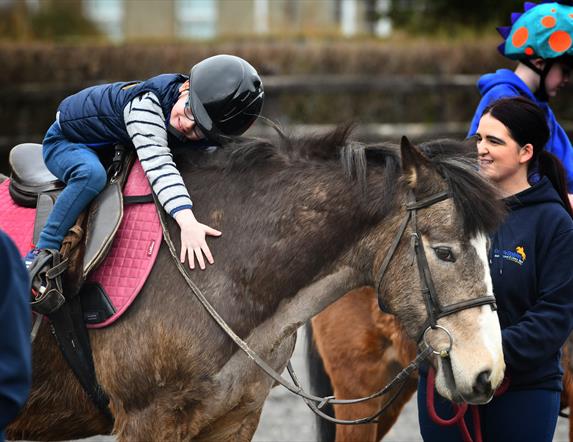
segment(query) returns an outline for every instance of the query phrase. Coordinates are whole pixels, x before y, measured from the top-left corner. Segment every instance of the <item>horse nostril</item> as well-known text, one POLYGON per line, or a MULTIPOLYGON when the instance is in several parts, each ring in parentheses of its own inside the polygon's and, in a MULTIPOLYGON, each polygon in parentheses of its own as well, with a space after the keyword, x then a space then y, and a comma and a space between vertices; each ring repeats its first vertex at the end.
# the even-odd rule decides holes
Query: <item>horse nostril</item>
POLYGON ((477 377, 475 382, 473 388, 474 393, 483 395, 490 394, 492 390, 490 379, 491 371, 485 370, 480 373, 477 377))

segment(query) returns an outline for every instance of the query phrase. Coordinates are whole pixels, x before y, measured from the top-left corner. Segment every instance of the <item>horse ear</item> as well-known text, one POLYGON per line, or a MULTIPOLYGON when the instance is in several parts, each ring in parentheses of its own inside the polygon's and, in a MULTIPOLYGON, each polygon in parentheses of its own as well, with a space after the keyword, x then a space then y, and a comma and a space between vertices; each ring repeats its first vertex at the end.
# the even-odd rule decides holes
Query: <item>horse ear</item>
POLYGON ((469 159, 477 161, 478 157, 477 142, 477 138, 474 134, 473 136, 466 138, 461 144, 463 152, 469 159))
POLYGON ((419 180, 419 175, 423 167, 430 163, 429 161, 416 146, 412 144, 406 136, 402 136, 401 141, 401 154, 403 175, 406 179, 406 181, 411 188, 415 188, 419 180))

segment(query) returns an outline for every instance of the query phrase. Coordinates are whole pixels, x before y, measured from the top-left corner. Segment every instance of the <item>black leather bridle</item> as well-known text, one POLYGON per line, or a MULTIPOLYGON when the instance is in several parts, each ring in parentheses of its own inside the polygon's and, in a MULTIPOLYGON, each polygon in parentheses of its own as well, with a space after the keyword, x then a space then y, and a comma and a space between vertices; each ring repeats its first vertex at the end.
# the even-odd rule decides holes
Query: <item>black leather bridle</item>
POLYGON ((407 226, 411 221, 412 227, 412 243, 419 273, 421 290, 427 313, 427 318, 418 337, 417 342, 425 338, 429 329, 440 329, 446 333, 450 341, 448 350, 433 353, 446 357, 454 341, 448 330, 437 324, 438 319, 463 310, 484 305, 491 305, 492 309, 496 310, 495 296, 488 295, 455 303, 445 306, 441 304, 437 295, 426 256, 423 241, 417 225, 417 210, 423 209, 450 198, 451 193, 447 190, 435 194, 417 202, 413 191, 409 192, 406 207, 406 214, 392 243, 389 251, 385 257, 378 272, 376 280, 376 290, 380 309, 386 310, 382 299, 381 285, 387 269, 405 232, 407 226))

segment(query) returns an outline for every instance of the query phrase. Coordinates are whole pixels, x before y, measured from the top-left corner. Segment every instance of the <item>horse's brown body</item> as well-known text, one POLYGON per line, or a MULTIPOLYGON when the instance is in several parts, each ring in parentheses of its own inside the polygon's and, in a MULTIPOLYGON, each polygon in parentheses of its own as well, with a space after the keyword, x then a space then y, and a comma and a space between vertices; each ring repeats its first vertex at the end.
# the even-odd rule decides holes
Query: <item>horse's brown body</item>
MULTIPOLYGON (((349 399, 367 396, 381 389, 391 381, 395 375, 412 361, 417 353, 415 343, 407 337, 394 316, 381 312, 373 289, 365 287, 349 293, 328 307, 312 320, 312 332, 315 344, 333 388, 333 394, 339 399, 349 399)), ((372 442, 379 441, 389 430, 397 419, 403 407, 415 391, 417 383, 416 378, 410 378, 405 384, 401 393, 380 418, 381 423, 364 425, 336 425, 336 441, 372 442)), ((378 412, 395 391, 391 391, 388 395, 355 405, 338 405, 334 407, 335 417, 344 420, 353 420, 371 416, 378 412)), ((318 425, 334 425, 319 421, 318 425)))
MULTIPOLYGON (((195 199, 197 218, 222 231, 223 236, 210 242, 216 263, 204 272, 194 271, 193 279, 233 330, 280 373, 294 350, 296 328, 353 288, 374 284, 373 278, 394 235, 387 227, 401 220, 400 211, 409 189, 422 198, 444 189, 445 181, 429 160, 408 143, 402 146, 402 163, 395 146, 373 151, 366 170, 366 150, 348 146, 345 170, 339 164, 341 146, 346 145, 346 132, 340 131, 320 139, 307 139, 295 150, 295 140, 285 140, 285 148, 258 142, 240 147, 229 155, 218 153, 203 167, 197 165, 204 157, 180 160, 179 168, 195 199), (349 186, 348 176, 358 177, 361 185, 349 186)), ((162 246, 155 267, 138 298, 120 320, 106 329, 89 331, 98 381, 109 398, 114 424, 104 422, 61 359, 45 325, 34 345, 34 381, 31 397, 18 420, 9 427, 7 435, 10 439, 51 440, 76 438, 113 431, 119 441, 250 440, 257 426, 262 406, 274 382, 241 353, 192 296, 166 248, 162 246)), ((482 296, 486 291, 483 275, 489 275, 486 262, 478 256, 485 244, 472 245, 467 237, 493 228, 499 219, 500 211, 493 189, 480 179, 473 167, 461 163, 449 172, 463 175, 463 184, 473 183, 468 195, 421 210, 417 220, 428 245, 451 238, 460 258, 456 264, 442 262, 432 254, 428 259, 437 289, 451 297, 455 293, 442 288, 461 284, 451 275, 469 266, 463 277, 466 285, 461 296, 482 296), (472 205, 464 208, 465 200, 472 200, 472 205)), ((403 240, 385 276, 384 287, 387 300, 412 335, 418 334, 426 318, 417 272, 403 272, 403 266, 411 263, 410 240, 403 240)), ((474 323, 464 311, 447 319, 454 335, 459 327, 474 323)), ((480 361, 497 373, 503 368, 489 353, 474 351, 480 361)), ((475 364, 464 365, 470 385, 476 379, 475 364)), ((178 238, 177 228, 171 225, 173 238, 178 238)), ((490 310, 488 320, 497 319, 490 310)), ((438 336, 431 344, 440 345, 438 336)), ((447 304, 456 299, 444 298, 447 304)))
POLYGON ((573 442, 573 413, 570 411, 573 410, 573 334, 571 334, 563 348, 562 358, 561 362, 564 370, 563 383, 563 390, 561 396, 561 408, 564 409, 568 408, 569 418, 569 438, 570 442, 573 442))
MULTIPOLYGON (((312 319, 312 337, 335 396, 340 399, 363 397, 378 391, 390 382, 396 373, 412 361, 416 354, 415 345, 404 333, 396 318, 380 311, 374 290, 366 287, 352 291, 328 307, 318 315, 312 319)), ((336 425, 334 439, 338 442, 381 441, 395 423, 405 405, 416 391, 417 379, 412 377, 405 385, 402 392, 383 415, 380 424, 360 425, 336 425)), ((561 409, 569 409, 569 441, 573 442, 573 363, 571 356, 573 352, 573 334, 563 347, 562 364, 564 372, 561 399, 561 409)), ((380 410, 384 403, 381 398, 360 404, 349 406, 340 405, 334 407, 335 418, 345 420, 353 420, 370 416, 380 410)), ((316 422, 324 434, 329 434, 333 425, 320 419, 316 422)), ((318 370, 310 375, 322 376, 318 370)))

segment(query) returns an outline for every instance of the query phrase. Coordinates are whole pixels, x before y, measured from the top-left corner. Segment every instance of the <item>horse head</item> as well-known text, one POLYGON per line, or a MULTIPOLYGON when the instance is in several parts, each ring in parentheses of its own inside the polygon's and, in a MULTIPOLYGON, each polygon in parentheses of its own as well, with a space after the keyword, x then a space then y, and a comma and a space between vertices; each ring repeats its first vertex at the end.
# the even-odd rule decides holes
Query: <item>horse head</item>
POLYGON ((375 271, 386 264, 387 268, 377 275, 381 303, 402 319, 406 332, 421 345, 433 348, 432 364, 436 367, 436 388, 441 395, 456 402, 484 403, 490 400, 496 387, 502 382, 505 368, 502 347, 500 327, 496 311, 487 256, 488 232, 495 228, 504 213, 494 188, 479 176, 474 159, 475 145, 444 140, 429 143, 418 149, 404 137, 401 144, 402 174, 399 184, 403 190, 396 216, 405 224, 403 232, 393 234, 397 242, 393 257, 388 258, 388 248, 380 250, 375 259, 375 271))

